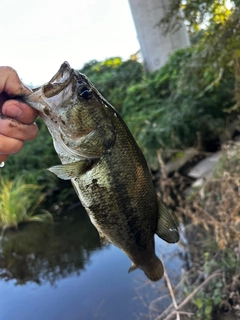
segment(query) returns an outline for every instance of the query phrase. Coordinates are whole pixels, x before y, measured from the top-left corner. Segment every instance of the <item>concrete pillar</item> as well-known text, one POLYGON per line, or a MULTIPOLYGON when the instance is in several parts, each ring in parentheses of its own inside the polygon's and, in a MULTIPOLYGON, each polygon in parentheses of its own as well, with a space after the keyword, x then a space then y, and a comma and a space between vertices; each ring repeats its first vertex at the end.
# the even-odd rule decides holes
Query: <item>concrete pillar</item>
POLYGON ((160 27, 156 26, 167 11, 167 6, 171 0, 129 0, 129 2, 138 38, 140 45, 143 58, 147 71, 151 72, 159 69, 167 62, 169 55, 178 49, 189 46, 189 38, 183 23, 182 26, 177 32, 170 34, 169 32, 165 37, 160 27))

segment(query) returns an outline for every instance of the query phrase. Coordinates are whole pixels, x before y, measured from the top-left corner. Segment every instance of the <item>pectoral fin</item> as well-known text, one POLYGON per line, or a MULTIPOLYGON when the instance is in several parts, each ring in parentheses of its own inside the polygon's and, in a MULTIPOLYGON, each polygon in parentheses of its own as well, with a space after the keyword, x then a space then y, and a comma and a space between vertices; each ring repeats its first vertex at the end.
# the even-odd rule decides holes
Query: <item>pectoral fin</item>
POLYGON ((92 165, 92 162, 86 160, 82 160, 77 162, 72 163, 59 165, 51 167, 48 170, 56 175, 60 178, 64 180, 68 180, 76 177, 88 171, 92 165))
POLYGON ((169 243, 174 243, 179 241, 179 234, 177 225, 173 217, 169 211, 166 208, 160 199, 158 199, 158 214, 159 212, 158 223, 156 233, 158 236, 164 240, 169 243))

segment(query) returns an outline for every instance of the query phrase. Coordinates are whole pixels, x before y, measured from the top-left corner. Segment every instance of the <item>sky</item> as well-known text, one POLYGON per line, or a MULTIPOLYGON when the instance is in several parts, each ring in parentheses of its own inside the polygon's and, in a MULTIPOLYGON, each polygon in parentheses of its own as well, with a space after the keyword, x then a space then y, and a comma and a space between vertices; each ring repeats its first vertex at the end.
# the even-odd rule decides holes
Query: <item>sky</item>
POLYGON ((112 0, 7 0, 0 0, 0 66, 7 65, 13 67, 18 73, 20 77, 25 84, 40 85, 48 81, 58 70, 60 66, 64 61, 68 61, 73 68, 80 69, 84 64, 94 59, 101 61, 109 57, 120 56, 125 60, 140 49, 129 5, 127 0, 116 1, 112 0))

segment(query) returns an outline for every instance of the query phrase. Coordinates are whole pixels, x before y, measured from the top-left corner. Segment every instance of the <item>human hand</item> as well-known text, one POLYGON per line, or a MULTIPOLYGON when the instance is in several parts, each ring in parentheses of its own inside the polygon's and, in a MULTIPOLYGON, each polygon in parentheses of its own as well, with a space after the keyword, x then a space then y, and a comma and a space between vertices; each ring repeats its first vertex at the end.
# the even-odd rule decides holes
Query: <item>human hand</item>
POLYGON ((34 139, 37 135, 38 129, 34 122, 38 113, 26 104, 17 100, 11 99, 15 96, 31 94, 31 90, 24 86, 20 80, 18 75, 15 70, 10 67, 0 67, 0 163, 8 158, 9 155, 19 152, 22 148, 25 141, 34 139))

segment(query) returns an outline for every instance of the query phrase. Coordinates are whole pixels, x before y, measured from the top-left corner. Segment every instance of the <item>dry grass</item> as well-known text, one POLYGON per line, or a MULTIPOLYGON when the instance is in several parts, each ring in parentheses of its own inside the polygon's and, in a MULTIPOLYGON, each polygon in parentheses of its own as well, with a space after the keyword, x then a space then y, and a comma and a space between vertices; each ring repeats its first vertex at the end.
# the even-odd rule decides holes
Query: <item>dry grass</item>
POLYGON ((219 248, 224 249, 228 247, 232 244, 240 240, 240 143, 231 144, 224 145, 223 150, 224 154, 216 171, 215 177, 209 180, 204 182, 202 186, 186 199, 184 206, 179 207, 179 212, 190 219, 194 225, 202 225, 206 231, 212 231, 219 248))
POLYGON ((190 196, 185 197, 184 193, 187 183, 186 179, 177 174, 170 178, 167 177, 164 167, 160 152, 158 152, 158 157, 161 169, 161 179, 159 189, 164 202, 169 207, 174 209, 178 216, 179 220, 183 220, 186 227, 186 233, 189 243, 193 263, 192 267, 185 275, 180 286, 193 288, 189 295, 190 298, 182 297, 177 304, 174 301, 168 312, 163 313, 156 318, 159 319, 184 319, 189 318, 191 313, 194 309, 194 305, 190 303, 190 307, 186 302, 191 302, 192 298, 197 292, 201 291, 204 298, 204 292, 211 297, 211 290, 214 290, 214 285, 219 281, 215 280, 209 284, 208 282, 216 276, 220 276, 225 296, 219 305, 218 310, 226 312, 233 311, 237 318, 240 314, 240 212, 240 143, 236 142, 230 142, 222 147, 223 156, 219 163, 213 178, 204 182, 198 189, 192 190, 190 196), (195 238, 192 237, 193 233, 195 238))
POLYGON ((184 190, 186 186, 186 178, 182 177, 177 173, 171 178, 167 178, 160 152, 158 152, 158 157, 162 173, 160 184, 160 190, 163 201, 168 207, 177 208, 178 216, 187 217, 195 226, 202 225, 206 231, 212 231, 216 241, 220 249, 224 249, 234 242, 240 241, 240 143, 235 142, 224 145, 223 150, 223 157, 216 171, 215 177, 209 180, 204 182, 200 188, 192 191, 191 195, 185 199, 184 194, 184 190))

